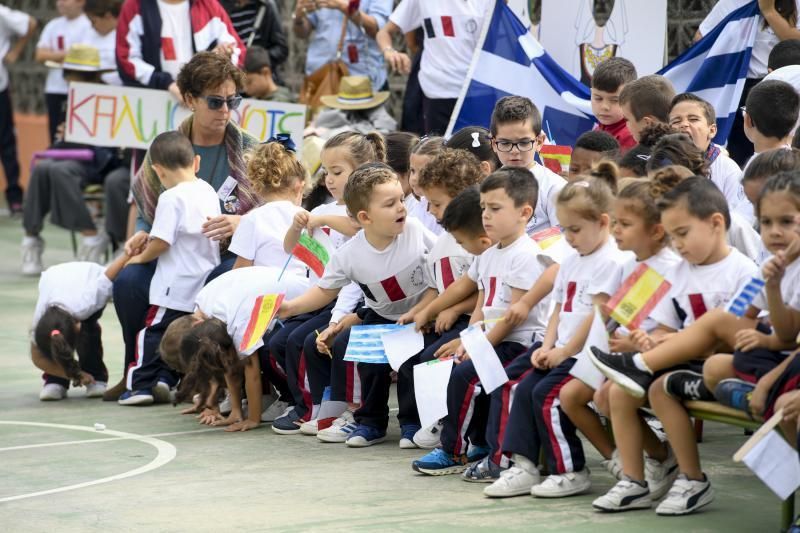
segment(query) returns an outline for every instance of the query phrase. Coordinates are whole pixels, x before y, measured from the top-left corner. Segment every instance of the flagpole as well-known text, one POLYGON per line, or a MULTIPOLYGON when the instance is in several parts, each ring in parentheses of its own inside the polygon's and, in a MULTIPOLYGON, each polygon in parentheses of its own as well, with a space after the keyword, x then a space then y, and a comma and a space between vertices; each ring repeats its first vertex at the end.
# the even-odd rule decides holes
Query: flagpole
POLYGON ((288 266, 292 258, 292 254, 289 254, 289 255, 277 279, 278 283, 280 281, 288 266))

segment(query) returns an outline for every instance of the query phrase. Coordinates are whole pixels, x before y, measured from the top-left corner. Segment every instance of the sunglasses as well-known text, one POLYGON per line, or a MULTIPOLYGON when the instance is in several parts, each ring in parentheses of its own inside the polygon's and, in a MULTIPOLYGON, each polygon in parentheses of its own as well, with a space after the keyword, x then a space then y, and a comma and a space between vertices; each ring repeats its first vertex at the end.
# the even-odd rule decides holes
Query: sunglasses
POLYGON ((226 104, 229 110, 236 110, 242 102, 242 96, 237 95, 225 98, 218 96, 206 96, 204 97, 210 110, 218 110, 222 108, 223 104, 226 104))

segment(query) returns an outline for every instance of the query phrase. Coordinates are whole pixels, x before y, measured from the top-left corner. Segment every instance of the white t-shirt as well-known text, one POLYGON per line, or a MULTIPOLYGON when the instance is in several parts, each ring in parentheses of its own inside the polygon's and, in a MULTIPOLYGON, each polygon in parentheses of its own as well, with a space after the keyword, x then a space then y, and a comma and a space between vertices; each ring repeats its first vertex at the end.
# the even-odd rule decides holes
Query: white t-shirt
POLYGON ((526 231, 529 235, 541 231, 559 224, 556 213, 556 201, 559 193, 567 183, 565 179, 540 164, 535 164, 530 170, 536 179, 539 185, 537 203, 533 217, 528 223, 526 227, 526 231))
POLYGON ((427 257, 427 261, 429 277, 429 287, 436 289, 441 295, 451 283, 465 274, 474 260, 474 256, 466 251, 455 239, 450 233, 444 232, 439 236, 427 257))
POLYGON ((176 80, 182 66, 189 61, 194 54, 192 39, 192 31, 190 17, 190 4, 189 0, 176 4, 170 4, 162 0, 158 0, 157 5, 162 22, 161 37, 161 67, 163 71, 168 73, 176 80))
POLYGON ((179 311, 192 312, 196 296, 204 284, 207 276, 220 262, 219 244, 202 234, 202 227, 208 218, 221 215, 217 192, 205 181, 196 179, 189 182, 183 182, 163 192, 159 197, 150 234, 150 238, 158 238, 170 244, 170 248, 159 257, 150 288, 150 304, 179 311))
MULTIPOLYGON (((507 247, 501 248, 497 245, 492 246, 476 257, 468 271, 469 278, 478 284, 479 290, 483 291, 484 300, 482 308, 485 321, 501 318, 512 304, 512 289, 518 289, 527 292, 542 274, 546 268, 538 259, 541 250, 537 244, 525 234, 507 247)), ((512 330, 503 341, 514 342, 530 347, 534 339, 539 340, 543 337, 551 307, 549 295, 533 308, 524 322, 512 330)), ((494 324, 488 321, 486 330, 491 329, 494 324)))
MULTIPOLYGON (((643 263, 654 270, 671 283, 671 281, 667 276, 672 274, 677 266, 683 259, 673 250, 669 246, 665 246, 658 253, 642 262, 638 261, 634 256, 630 260, 623 265, 622 280, 623 285, 626 279, 643 263)), ((658 323, 648 316, 642 322, 638 328, 646 332, 651 332, 657 327, 658 323)), ((623 325, 617 330, 620 335, 626 335, 630 332, 623 325)))
POLYGON ((734 247, 725 259, 711 265, 694 265, 682 260, 667 277, 672 284, 670 291, 652 312, 651 317, 660 324, 675 330, 686 328, 711 309, 725 306, 738 292, 742 286, 758 273, 758 266, 734 247))
POLYGON ((396 24, 404 34, 421 27, 425 30, 424 48, 421 61, 419 79, 424 95, 431 99, 454 99, 459 97, 464 82, 481 32, 483 22, 491 18, 488 10, 495 5, 492 0, 402 0, 390 17, 390 21, 396 24))
POLYGON ((81 321, 86 319, 105 307, 112 294, 113 283, 106 276, 104 266, 89 262, 69 262, 50 267, 41 274, 38 287, 39 293, 34 313, 32 325, 33 331, 48 307, 56 306, 66 311, 77 320, 81 321))
POLYGON ((232 238, 229 250, 242 258, 253 261, 256 266, 274 266, 282 269, 289 259, 285 272, 301 276, 307 276, 307 266, 297 258, 286 253, 283 246, 284 238, 292 223, 294 216, 302 208, 291 202, 284 200, 267 203, 249 212, 242 217, 239 225, 232 238))
POLYGON ((101 78, 103 82, 109 85, 122 86, 122 81, 117 70, 115 48, 116 50, 116 29, 105 35, 101 35, 92 28, 87 37, 87 43, 97 48, 99 52, 101 68, 109 71, 102 74, 101 78))
POLYGON ((280 282, 276 282, 281 268, 252 266, 247 268, 239 268, 225 273, 214 279, 201 289, 196 298, 196 306, 204 315, 219 319, 226 324, 228 333, 231 337, 237 350, 241 357, 247 357, 263 345, 263 338, 246 350, 239 350, 253 317, 258 298, 264 295, 284 293, 284 299, 289 300, 302 295, 310 286, 308 278, 284 274, 280 282))
MULTIPOLYGON (((800 261, 795 260, 787 266, 780 284, 780 291, 784 304, 800 311, 800 261)), ((768 311, 768 305, 766 293, 766 289, 762 288, 758 295, 753 300, 752 305, 762 310, 768 311)), ((762 265, 771 259, 771 256, 763 262, 762 265)))
POLYGON ((366 306, 373 310, 385 319, 396 320, 418 303, 428 287, 426 260, 425 256, 434 244, 434 236, 415 219, 407 218, 403 232, 395 238, 393 242, 383 250, 377 250, 368 241, 362 229, 358 233, 333 254, 322 278, 319 282, 319 286, 326 289, 341 289, 353 281, 359 284, 364 294, 366 306))
POLYGON ((751 259, 756 264, 761 263, 768 254, 767 253, 762 240, 759 234, 747 220, 739 213, 735 211, 730 211, 731 223, 727 233, 727 239, 729 244, 751 259))
POLYGON ((743 174, 736 162, 722 152, 719 155, 709 167, 709 177, 725 197, 731 210, 737 212, 751 224, 755 222, 754 208, 746 196, 741 182, 743 174))
MULTIPOLYGON (((763 17, 758 18, 758 30, 752 50, 752 54, 748 70, 747 78, 763 78, 767 73, 768 56, 772 49, 780 40, 769 25, 765 25, 763 17)), ((706 36, 718 24, 733 11, 751 2, 751 0, 719 0, 699 26, 700 34, 706 36)), ((797 10, 800 14, 800 0, 796 0, 797 10)), ((800 16, 795 26, 800 30, 800 16)))
POLYGON ((0 91, 4 91, 8 86, 8 72, 4 62, 2 60, 10 50, 12 43, 16 38, 24 36, 28 30, 30 18, 27 14, 21 11, 11 9, 3 5, 0 5, 0 91))
POLYGON ((424 196, 418 200, 411 193, 405 197, 404 202, 409 216, 413 217, 420 221, 425 227, 437 236, 442 234, 444 230, 433 215, 428 210, 428 201, 424 196))
MULTIPOLYGON (((72 20, 65 17, 57 17, 46 24, 37 43, 37 48, 47 48, 54 51, 67 52, 71 45, 85 43, 89 34, 94 31, 86 14, 82 14, 72 20)), ((63 69, 49 69, 45 84, 45 94, 67 94, 68 83, 63 79, 63 69)))
POLYGON ((594 312, 592 297, 602 294, 611 296, 619 289, 623 278, 623 267, 630 259, 632 253, 620 251, 613 239, 609 238, 607 242, 591 254, 584 256, 573 254, 566 257, 561 265, 554 284, 553 299, 556 304, 561 303, 557 333, 556 347, 563 347, 572 338, 583 321, 594 312))

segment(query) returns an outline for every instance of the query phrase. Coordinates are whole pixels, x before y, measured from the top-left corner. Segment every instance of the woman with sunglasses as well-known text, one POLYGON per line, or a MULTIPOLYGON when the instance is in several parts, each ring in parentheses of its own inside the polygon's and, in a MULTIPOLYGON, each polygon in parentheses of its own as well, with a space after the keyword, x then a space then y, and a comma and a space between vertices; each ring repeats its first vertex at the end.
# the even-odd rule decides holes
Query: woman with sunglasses
MULTIPOLYGON (((208 220, 203 229, 205 236, 221 243, 221 264, 209 275, 208 281, 231 269, 236 256, 228 252, 227 247, 241 217, 259 203, 246 175, 244 155, 258 144, 258 140, 238 127, 231 119, 231 113, 242 103, 239 94, 243 85, 243 74, 228 58, 213 52, 202 52, 195 55, 179 72, 177 82, 182 98, 193 112, 177 129, 191 140, 195 153, 201 157, 200 166, 197 176, 211 184, 220 198, 222 215, 208 220)), ((149 284, 156 267, 154 262, 146 265, 132 265, 124 269, 115 282, 114 289, 115 308, 122 327, 125 344, 125 369, 134 361, 136 333, 144 326, 149 305, 149 284)), ((132 185, 132 192, 137 208, 136 233, 124 244, 127 251, 146 244, 159 196, 163 190, 146 154, 132 185)), ((112 401, 125 390, 124 381, 108 391, 104 399, 112 401)))

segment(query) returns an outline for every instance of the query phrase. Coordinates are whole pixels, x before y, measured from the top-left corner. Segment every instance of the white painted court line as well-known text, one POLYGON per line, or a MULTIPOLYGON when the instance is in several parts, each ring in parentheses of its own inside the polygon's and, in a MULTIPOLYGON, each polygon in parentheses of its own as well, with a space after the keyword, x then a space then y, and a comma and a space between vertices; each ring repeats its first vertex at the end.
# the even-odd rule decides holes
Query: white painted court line
MULTIPOLYGON (((5 447, 0 448, 0 452, 27 449, 72 445, 108 442, 124 440, 141 440, 141 438, 154 438, 172 436, 176 436, 217 431, 223 431, 223 428, 208 428, 204 429, 176 432, 159 433, 155 434, 120 437, 115 437, 92 439, 53 442, 5 447)), ((101 431, 96 430, 92 427, 92 431, 98 434, 109 433, 108 429, 101 431)), ((0 424, 9 423, 0 421, 0 424)))
MULTIPOLYGON (((177 451, 173 445, 165 441, 152 437, 105 429, 104 433, 123 438, 140 441, 153 446, 157 451, 156 457, 146 465, 118 474, 98 479, 66 486, 8 497, 0 498, 0 503, 8 502, 69 491, 128 478, 152 471, 170 462, 176 457, 177 451)), ((16 425, 64 429, 96 433, 94 427, 18 421, 0 421, 0 425, 16 425)))

